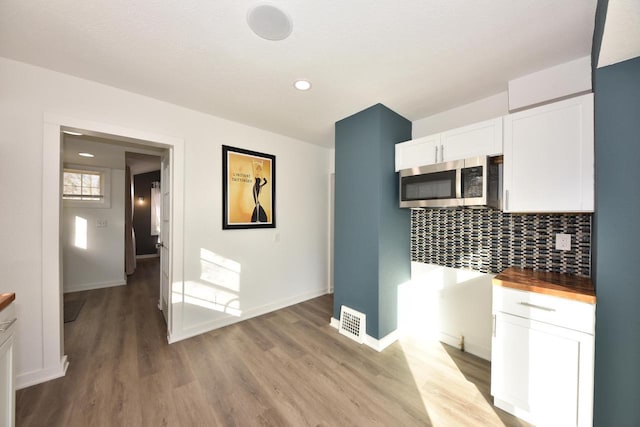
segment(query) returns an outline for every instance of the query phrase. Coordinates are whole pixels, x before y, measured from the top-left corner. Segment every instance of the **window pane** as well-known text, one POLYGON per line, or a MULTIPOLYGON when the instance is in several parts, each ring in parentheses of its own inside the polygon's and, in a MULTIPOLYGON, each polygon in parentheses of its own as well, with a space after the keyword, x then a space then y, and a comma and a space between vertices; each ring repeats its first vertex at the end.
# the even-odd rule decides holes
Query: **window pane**
POLYGON ((64 176, 65 178, 65 184, 79 186, 81 185, 81 174, 68 172, 65 172, 64 176))
POLYGON ((77 200, 84 200, 99 201, 103 198, 95 196, 102 196, 101 180, 102 174, 91 171, 68 170, 63 173, 63 193, 65 198, 77 200))

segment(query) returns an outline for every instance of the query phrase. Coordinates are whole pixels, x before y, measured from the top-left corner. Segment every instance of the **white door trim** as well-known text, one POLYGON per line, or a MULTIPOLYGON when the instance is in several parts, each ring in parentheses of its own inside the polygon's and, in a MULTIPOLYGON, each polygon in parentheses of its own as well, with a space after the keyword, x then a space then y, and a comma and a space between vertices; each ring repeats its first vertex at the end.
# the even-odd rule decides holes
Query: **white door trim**
MULTIPOLYGON (((171 234, 172 248, 170 256, 172 264, 172 283, 183 282, 183 244, 184 202, 184 139, 109 124, 53 114, 45 113, 43 131, 42 196, 42 326, 42 358, 41 375, 34 371, 17 376, 16 381, 17 389, 65 375, 68 364, 64 351, 63 322, 62 275, 60 245, 60 235, 61 231, 60 176, 62 165, 60 136, 62 128, 80 129, 91 133, 112 135, 124 141, 144 142, 171 150, 172 227, 171 234)), ((170 322, 167 326, 168 341, 171 342, 173 326, 170 322)))

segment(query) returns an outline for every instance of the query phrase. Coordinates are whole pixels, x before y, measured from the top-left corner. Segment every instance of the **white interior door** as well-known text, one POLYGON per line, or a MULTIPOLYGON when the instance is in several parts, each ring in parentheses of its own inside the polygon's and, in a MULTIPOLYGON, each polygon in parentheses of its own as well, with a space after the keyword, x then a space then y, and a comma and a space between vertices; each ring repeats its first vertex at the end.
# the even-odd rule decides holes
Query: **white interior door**
POLYGON ((170 256, 171 236, 171 180, 170 157, 170 152, 167 150, 163 155, 161 161, 161 221, 159 241, 160 251, 160 262, 161 266, 160 277, 160 296, 159 307, 162 311, 165 321, 168 325, 170 320, 169 306, 171 281, 171 260, 170 256))

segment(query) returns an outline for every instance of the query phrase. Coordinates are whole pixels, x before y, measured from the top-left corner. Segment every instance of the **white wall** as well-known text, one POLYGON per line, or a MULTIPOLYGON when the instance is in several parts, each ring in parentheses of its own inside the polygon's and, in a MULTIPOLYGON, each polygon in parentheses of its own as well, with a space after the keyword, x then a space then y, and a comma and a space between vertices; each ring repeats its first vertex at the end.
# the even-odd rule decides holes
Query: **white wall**
POLYGON ((509 81, 509 110, 513 111, 567 96, 591 91, 592 85, 591 76, 592 72, 590 55, 564 63, 530 74, 509 81))
POLYGON ((44 344, 43 323, 52 320, 43 318, 43 256, 39 249, 43 246, 42 225, 43 221, 42 190, 44 114, 52 114, 179 138, 184 141, 184 164, 174 169, 185 176, 174 182, 184 182, 183 193, 184 230, 175 230, 175 237, 184 246, 184 274, 172 278, 174 288, 190 284, 203 284, 203 254, 212 253, 241 264, 239 299, 243 317, 238 317, 184 303, 174 313, 176 339, 304 299, 325 293, 327 289, 329 150, 324 148, 89 81, 0 58, 0 134, 2 193, 1 239, 5 243, 0 250, 0 269, 3 273, 2 290, 16 292, 16 305, 19 319, 16 344, 17 384, 21 386, 43 380, 48 367, 45 362, 53 350, 44 344), (277 229, 221 231, 221 148, 222 144, 273 154, 277 164, 277 229))
POLYGON ((465 351, 491 361, 492 310, 492 279, 494 275, 421 263, 412 262, 412 274, 411 281, 400 286, 398 296, 399 328, 402 334, 406 334, 423 339, 436 339, 458 348, 462 337, 464 335, 465 351))
POLYGON ((110 208, 69 207, 64 205, 62 218, 63 224, 62 243, 63 261, 63 292, 71 292, 126 284, 126 276, 124 270, 124 226, 125 170, 111 169, 110 202, 110 208), (76 244, 76 233, 81 233, 82 229, 76 226, 76 217, 80 218, 80 222, 86 221, 86 248, 76 244), (106 227, 98 227, 98 220, 106 220, 106 227))
POLYGON ((420 119, 416 120, 412 122, 412 139, 414 139, 482 121, 491 119, 508 114, 508 93, 505 91, 473 102, 420 119))

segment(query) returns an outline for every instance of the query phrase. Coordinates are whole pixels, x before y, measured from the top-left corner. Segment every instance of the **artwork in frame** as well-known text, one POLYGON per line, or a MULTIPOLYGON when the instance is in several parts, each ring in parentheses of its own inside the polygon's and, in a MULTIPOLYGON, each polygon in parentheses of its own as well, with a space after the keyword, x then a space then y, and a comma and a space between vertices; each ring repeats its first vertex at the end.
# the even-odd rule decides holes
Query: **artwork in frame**
POLYGON ((223 229, 275 228, 276 172, 275 156, 223 145, 222 149, 223 191, 223 229))

